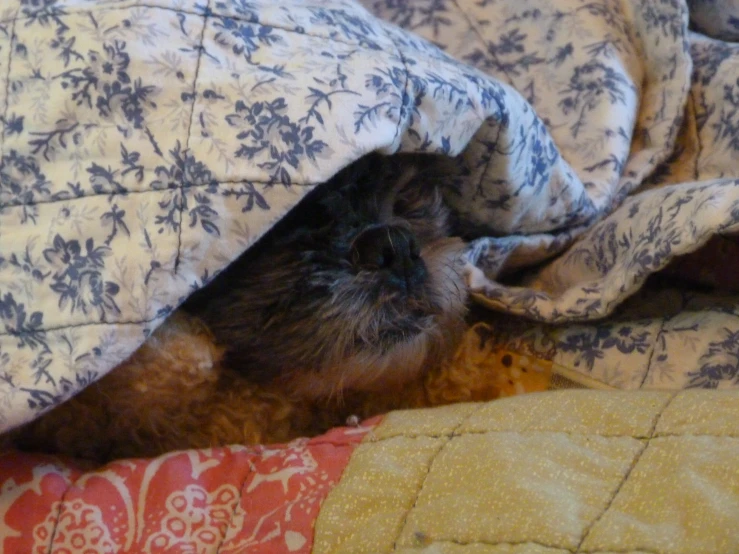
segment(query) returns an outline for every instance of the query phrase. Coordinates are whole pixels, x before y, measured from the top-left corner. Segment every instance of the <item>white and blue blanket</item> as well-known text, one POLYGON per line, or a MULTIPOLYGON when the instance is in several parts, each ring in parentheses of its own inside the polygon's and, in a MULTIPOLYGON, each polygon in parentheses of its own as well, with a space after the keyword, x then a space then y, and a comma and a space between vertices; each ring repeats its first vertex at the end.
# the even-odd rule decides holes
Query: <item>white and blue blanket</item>
POLYGON ((471 280, 478 300, 494 308, 543 322, 575 322, 603 317, 674 257, 697 249, 713 235, 739 231, 739 44, 739 8, 730 0, 628 0, 380 0, 362 6, 353 0, 101 0, 2 0, 0 12, 0 431, 25 422, 69 397, 120 363, 192 292, 239 255, 313 187, 368 151, 436 152, 459 157, 450 172, 447 197, 469 230, 482 237, 471 245, 470 259, 479 269, 471 280), (514 287, 495 282, 502 271, 535 267, 514 287), (689 31, 689 8, 696 28, 719 39, 689 31))

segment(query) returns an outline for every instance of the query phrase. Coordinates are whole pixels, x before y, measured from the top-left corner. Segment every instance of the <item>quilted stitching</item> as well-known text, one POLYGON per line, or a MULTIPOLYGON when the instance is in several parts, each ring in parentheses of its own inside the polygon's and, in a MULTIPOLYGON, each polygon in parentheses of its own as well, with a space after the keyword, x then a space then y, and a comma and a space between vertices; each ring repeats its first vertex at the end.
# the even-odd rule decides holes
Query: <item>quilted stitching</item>
POLYGON ((630 466, 602 512, 585 531, 582 539, 578 545, 576 550, 581 553, 584 543, 586 545, 591 533, 611 509, 615 500, 624 486, 628 481, 634 469, 650 445, 662 416, 676 396, 676 394, 671 396, 668 401, 654 418, 650 431, 643 446, 634 458, 630 466))
POLYGON ((399 526, 399 531, 393 543, 393 549, 397 550, 401 537, 402 530, 406 527, 408 515, 417 507, 421 493, 425 487, 434 465, 453 439, 458 433, 459 429, 463 427, 465 422, 475 414, 480 411, 481 406, 477 406, 474 410, 470 411, 466 418, 461 420, 457 425, 440 445, 438 449, 429 460, 423 479, 419 483, 413 502, 404 519, 399 526))
MULTIPOLYGON (((471 246, 470 258, 481 270, 471 282, 479 300, 500 310, 550 322, 588 320, 606 315, 674 256, 692 251, 717 233, 735 230, 737 189, 732 161, 735 109, 730 76, 738 54, 732 45, 687 33, 688 5, 679 1, 513 2, 372 3, 372 11, 417 33, 418 37, 384 23, 352 1, 305 3, 160 1, 115 3, 59 0, 38 3, 16 0, 0 8, 0 47, 3 120, 0 201, 0 333, 0 429, 10 428, 61 402, 119 363, 184 299, 257 239, 313 186, 368 150, 463 153, 450 178, 451 202, 480 239, 471 246), (683 184, 671 170, 683 163, 679 133, 689 91, 694 99, 692 120, 701 144, 696 165, 700 185, 683 184), (527 287, 507 287, 495 280, 500 270, 532 265, 562 252, 579 236, 581 241, 532 277, 527 287), (644 193, 624 198, 657 168, 644 193)), ((630 359, 644 353, 648 379, 657 374, 645 356, 654 337, 647 328, 647 336, 595 338, 599 345, 570 344, 588 367, 607 343, 630 359)), ((602 380, 618 386, 638 386, 642 378, 612 365, 602 380)))
MULTIPOLYGON (((0 428, 9 428, 57 404, 120 362, 190 293, 251 244, 315 183, 326 179, 347 162, 372 149, 396 150, 406 127, 415 125, 427 149, 461 150, 484 113, 491 113, 491 95, 510 94, 471 70, 459 66, 425 43, 403 42, 356 5, 337 2, 334 9, 297 3, 292 8, 233 3, 128 2, 114 5, 58 0, 37 5, 18 1, 2 10, 1 58, 9 61, 3 72, 3 142, 0 229, 0 294, 4 324, 0 339, 4 368, 0 428), (431 107, 411 106, 410 75, 402 50, 408 48, 435 51, 434 71, 450 66, 455 77, 473 84, 457 89, 462 98, 437 99, 431 107), (417 120, 423 110, 437 109, 447 102, 460 123, 469 118, 474 124, 457 136, 431 136, 417 120), (394 83, 396 69, 404 76, 402 83, 394 83)), ((415 85, 423 85, 425 76, 415 73, 415 85)))
POLYGON ((686 553, 710 552, 716 554, 734 552, 739 544, 739 536, 731 523, 739 514, 739 479, 735 471, 739 457, 738 426, 735 413, 739 392, 688 391, 677 393, 623 393, 606 411, 612 414, 601 417, 602 400, 610 394, 593 391, 564 391, 503 399, 474 409, 459 424, 461 412, 426 411, 423 434, 415 433, 404 423, 402 414, 391 414, 364 442, 346 469, 341 484, 329 494, 317 522, 314 552, 335 554, 341 552, 564 552, 598 554, 609 552, 686 553), (362 502, 362 490, 381 489, 372 495, 381 498, 389 476, 395 473, 394 463, 380 455, 385 445, 420 440, 425 436, 437 443, 433 456, 419 465, 419 475, 428 475, 403 492, 407 509, 402 518, 394 511, 394 521, 403 522, 399 540, 392 547, 382 530, 378 537, 364 527, 361 536, 354 532, 355 526, 381 516, 385 506, 362 502), (525 421, 517 426, 519 416, 534 412, 541 423, 535 431, 525 421), (511 423, 502 427, 496 413, 510 412, 511 423), (703 418, 716 404, 716 417, 703 418))

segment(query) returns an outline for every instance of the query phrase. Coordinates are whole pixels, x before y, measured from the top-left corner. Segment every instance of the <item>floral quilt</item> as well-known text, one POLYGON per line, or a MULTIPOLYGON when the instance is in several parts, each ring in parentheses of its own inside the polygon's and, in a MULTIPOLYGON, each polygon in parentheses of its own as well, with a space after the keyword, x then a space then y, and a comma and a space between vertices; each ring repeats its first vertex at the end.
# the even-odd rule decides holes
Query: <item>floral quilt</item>
POLYGON ((739 51, 731 2, 666 0, 406 0, 360 4, 353 0, 290 0, 278 4, 261 0, 5 0, 0 13, 0 431, 14 427, 57 405, 122 361, 190 294, 246 249, 311 189, 366 152, 428 152, 452 156, 445 194, 468 234, 479 238, 470 244, 470 285, 478 301, 498 311, 549 324, 571 324, 605 317, 675 257, 697 250, 712 237, 732 234, 739 224, 739 82, 739 51), (696 18, 691 25, 720 39, 689 30, 689 10, 703 15, 708 4, 722 18, 696 18))
POLYGON ((153 460, 122 460, 93 470, 73 461, 47 456, 0 454, 0 474, 4 477, 0 491, 0 550, 7 553, 43 554, 48 552, 97 554, 118 552, 139 553, 175 552, 220 553, 252 553, 309 552, 313 542, 313 526, 323 500, 339 480, 355 448, 372 428, 372 423, 363 427, 334 430, 320 438, 297 440, 287 445, 246 447, 237 445, 204 451, 173 452, 153 460))
POLYGON ((607 391, 582 390, 529 394, 483 403, 469 403, 390 414, 356 427, 335 429, 324 436, 283 445, 221 448, 175 452, 150 460, 120 460, 98 468, 87 468, 74 461, 47 456, 0 453, 0 472, 4 477, 0 491, 0 550, 15 554, 123 553, 274 554, 360 554, 605 554, 612 553, 735 554, 739 548, 739 478, 739 391, 607 391))
POLYGON ((738 256, 739 178, 739 10, 733 0, 368 0, 289 0, 280 4, 257 0, 3 0, 0 11, 0 430, 10 429, 63 401, 122 361, 186 296, 244 251, 311 188, 366 152, 427 151, 452 156, 446 194, 472 241, 470 284, 479 302, 495 310, 467 333, 469 364, 498 375, 504 400, 400 413, 289 445, 222 448, 172 453, 153 460, 122 460, 97 469, 54 457, 0 452, 0 538, 4 552, 592 552, 736 553, 739 510, 737 391, 628 392, 566 391, 514 396, 524 392, 571 386, 674 389, 736 387, 739 381, 738 256))

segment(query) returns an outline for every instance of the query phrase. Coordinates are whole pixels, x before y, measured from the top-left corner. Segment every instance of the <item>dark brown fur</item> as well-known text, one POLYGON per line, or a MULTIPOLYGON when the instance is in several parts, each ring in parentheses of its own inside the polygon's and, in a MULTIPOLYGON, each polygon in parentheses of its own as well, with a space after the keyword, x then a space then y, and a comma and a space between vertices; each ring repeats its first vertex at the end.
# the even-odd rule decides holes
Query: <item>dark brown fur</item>
POLYGON ((156 454, 178 448, 201 447, 232 443, 276 442, 321 431, 353 414, 365 416, 397 407, 433 404, 428 394, 430 378, 451 355, 461 330, 466 295, 462 274, 462 241, 448 237, 447 212, 437 189, 405 160, 368 156, 316 190, 249 251, 169 319, 128 361, 68 402, 16 433, 20 446, 100 459, 156 454))

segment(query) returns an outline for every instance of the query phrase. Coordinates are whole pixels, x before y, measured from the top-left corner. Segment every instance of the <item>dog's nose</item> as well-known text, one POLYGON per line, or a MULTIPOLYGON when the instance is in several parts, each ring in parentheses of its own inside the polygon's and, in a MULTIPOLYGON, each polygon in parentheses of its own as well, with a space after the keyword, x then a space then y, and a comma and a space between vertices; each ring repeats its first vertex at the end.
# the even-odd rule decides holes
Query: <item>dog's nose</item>
POLYGON ((412 232, 404 228, 391 225, 383 225, 366 229, 357 236, 352 246, 351 255, 352 261, 356 267, 366 270, 387 270, 399 283, 407 288, 419 285, 426 278, 426 269, 420 254, 419 246, 412 232))

